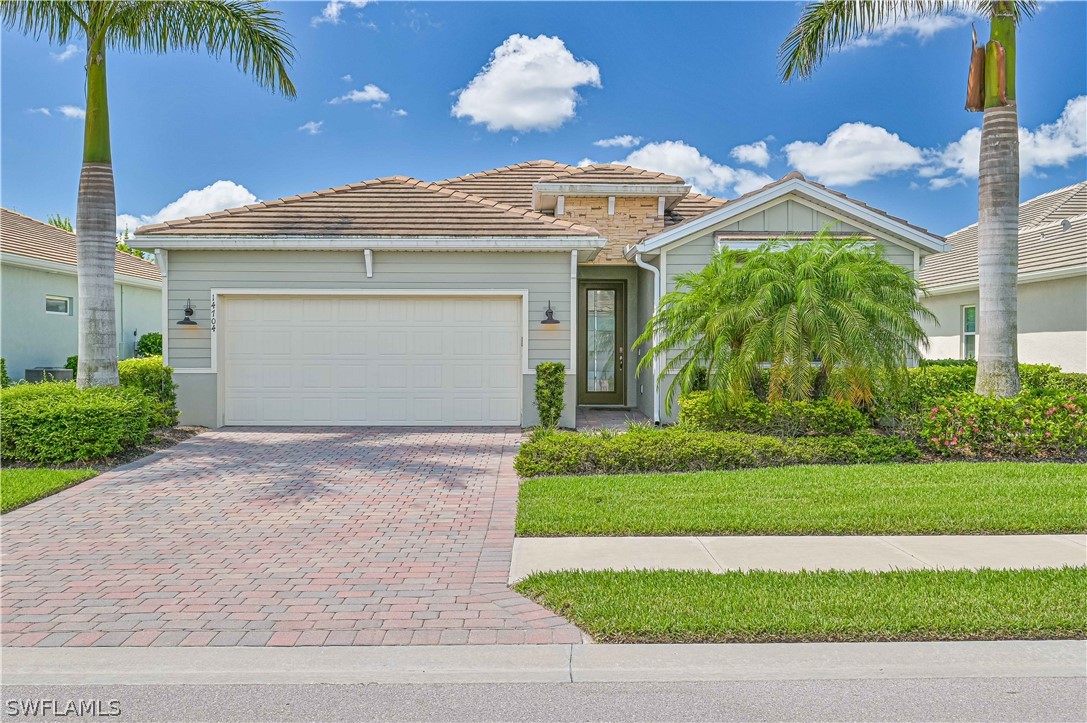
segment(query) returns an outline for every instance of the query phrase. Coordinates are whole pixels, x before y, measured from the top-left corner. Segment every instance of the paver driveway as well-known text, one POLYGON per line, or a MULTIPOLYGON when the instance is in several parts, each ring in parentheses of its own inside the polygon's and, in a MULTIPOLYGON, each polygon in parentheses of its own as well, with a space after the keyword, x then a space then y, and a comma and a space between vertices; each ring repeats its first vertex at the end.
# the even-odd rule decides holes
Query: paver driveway
POLYGON ((518 488, 512 464, 520 431, 499 429, 234 429, 212 431, 3 517, 3 640, 6 645, 66 646, 317 645, 580 642, 582 634, 571 624, 507 589, 518 488))

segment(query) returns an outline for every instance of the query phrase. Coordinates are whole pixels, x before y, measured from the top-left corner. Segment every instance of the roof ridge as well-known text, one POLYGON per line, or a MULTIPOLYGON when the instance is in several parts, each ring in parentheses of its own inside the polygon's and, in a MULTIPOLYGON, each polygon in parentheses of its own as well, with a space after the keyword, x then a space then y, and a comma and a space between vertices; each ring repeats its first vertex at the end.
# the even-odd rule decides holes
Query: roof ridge
POLYGON ((1061 192, 1068 192, 1066 197, 1059 201, 1055 208, 1054 208, 1036 223, 1029 228, 1037 227, 1047 222, 1061 211, 1066 205, 1075 200, 1081 191, 1087 190, 1087 180, 1062 189, 1057 189, 1061 192))
POLYGON ((540 179, 541 182, 566 176, 574 176, 596 170, 609 169, 620 171, 635 171, 640 176, 646 176, 659 178, 676 179, 683 183, 687 182, 679 175, 637 167, 626 163, 599 163, 580 166, 570 166, 540 179))
POLYGON ((554 167, 573 167, 568 164, 547 159, 536 159, 538 160, 527 161, 496 168, 488 169, 459 176, 444 179, 433 182, 439 185, 472 179, 488 177, 501 173, 532 166, 539 164, 547 164, 554 167))
MULTIPOLYGON (((1018 207, 1021 210, 1025 207, 1042 199, 1075 189, 1078 191, 1080 186, 1087 190, 1087 181, 1082 181, 1041 194, 1020 203, 1018 207)), ((1031 225, 1021 227, 1020 232, 1031 229, 1037 228, 1046 223, 1049 216, 1051 215, 1062 207, 1076 195, 1073 193, 1066 199, 1057 205, 1053 211, 1037 222, 1031 225)), ((978 226, 977 221, 947 234, 946 238, 950 239, 953 236, 969 230, 978 226)))

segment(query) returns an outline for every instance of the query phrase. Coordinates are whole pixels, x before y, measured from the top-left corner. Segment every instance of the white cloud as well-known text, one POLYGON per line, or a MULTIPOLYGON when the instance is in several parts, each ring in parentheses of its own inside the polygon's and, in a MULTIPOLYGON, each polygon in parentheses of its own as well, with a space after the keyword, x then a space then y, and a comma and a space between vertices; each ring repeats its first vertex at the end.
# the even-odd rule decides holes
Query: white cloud
POLYGON ((392 114, 397 117, 403 117, 408 115, 408 113, 405 109, 397 108, 392 111, 392 114))
POLYGON ((324 121, 309 121, 298 127, 298 131, 303 131, 311 135, 316 135, 321 132, 324 121))
POLYGON ((64 62, 75 56, 79 53, 79 48, 73 44, 68 44, 60 53, 50 53, 50 56, 57 62, 64 62))
POLYGON ((593 143, 593 145, 604 148, 615 147, 630 148, 636 146, 641 143, 642 139, 640 136, 624 135, 619 135, 611 138, 598 140, 593 143))
POLYGON ((577 167, 584 167, 598 164, 596 161, 588 157, 584 157, 576 163, 577 167))
POLYGON ((63 105, 55 109, 67 118, 73 118, 80 119, 85 118, 86 114, 85 109, 76 106, 68 105, 63 105))
POLYGON ((167 205, 157 212, 149 215, 138 215, 122 214, 117 216, 117 227, 119 232, 127 229, 133 231, 140 226, 238 207, 256 202, 257 198, 242 185, 226 180, 219 180, 202 189, 196 189, 188 191, 175 201, 167 205))
POLYGON ((45 116, 51 116, 50 108, 44 107, 39 107, 37 108, 31 108, 27 109, 27 112, 44 115, 45 116))
POLYGON ((373 104, 373 107, 381 107, 381 104, 390 99, 390 95, 379 87, 373 84, 367 84, 360 90, 353 90, 342 96, 330 100, 329 102, 333 104, 341 104, 346 102, 357 103, 361 103, 368 102, 373 104))
POLYGON ((350 74, 345 74, 345 75, 341 77, 341 80, 345 82, 351 82, 352 80, 352 75, 350 74))
POLYGON ((489 61, 464 89, 459 91, 451 113, 457 118, 469 117, 472 123, 483 123, 491 131, 510 129, 521 131, 556 129, 574 116, 580 97, 576 89, 582 86, 601 87, 599 68, 594 63, 575 59, 560 38, 541 35, 535 38, 514 34, 495 49, 489 61))
POLYGON ((680 176, 690 183, 694 192, 722 193, 732 189, 739 195, 760 188, 773 180, 767 175, 746 169, 737 169, 715 162, 695 148, 681 141, 665 141, 657 143, 651 143, 630 153, 623 162, 633 166, 680 176))
MULTIPOLYGON (((1087 157, 1087 96, 1077 96, 1067 102, 1060 116, 1055 122, 1041 125, 1034 131, 1019 127, 1020 151, 1020 173, 1024 176, 1038 173, 1039 169, 1051 167, 1065 167, 1074 160, 1087 157)), ((981 143, 981 129, 972 127, 957 140, 940 149, 930 152, 930 165, 921 171, 922 176, 931 177, 929 187, 936 190, 977 178, 981 143)))
POLYGON ((823 143, 796 141, 785 145, 783 149, 791 166, 818 181, 831 185, 847 186, 870 180, 879 176, 916 167, 924 162, 922 150, 904 141, 897 135, 881 127, 859 122, 844 124, 829 134, 823 143))
POLYGON ((323 8, 320 15, 314 16, 311 20, 311 26, 317 27, 323 24, 339 25, 343 22, 342 14, 344 7, 351 7, 359 9, 364 7, 368 4, 368 0, 330 0, 323 8))
POLYGON ((761 140, 750 144, 736 146, 730 153, 731 157, 740 162, 749 164, 764 168, 768 165, 770 159, 770 155, 766 141, 761 140))
POLYGON ((859 47, 869 47, 883 44, 897 36, 905 35, 910 36, 922 42, 926 42, 942 31, 966 26, 976 18, 974 16, 958 13, 936 14, 931 16, 900 19, 886 24, 854 41, 850 46, 859 47))

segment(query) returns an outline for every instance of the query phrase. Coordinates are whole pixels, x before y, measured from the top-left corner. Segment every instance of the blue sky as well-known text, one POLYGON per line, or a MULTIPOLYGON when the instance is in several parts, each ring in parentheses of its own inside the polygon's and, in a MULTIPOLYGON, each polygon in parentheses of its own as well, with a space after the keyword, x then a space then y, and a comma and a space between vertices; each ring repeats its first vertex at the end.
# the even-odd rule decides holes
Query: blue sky
MULTIPOLYGON (((893 26, 830 58, 811 79, 784 85, 776 79, 776 48, 800 13, 800 3, 363 3, 277 2, 298 49, 293 75, 299 96, 291 101, 263 90, 226 61, 198 55, 145 56, 115 51, 109 58, 111 118, 119 213, 130 223, 195 213, 387 175, 411 175, 428 181, 542 157, 565 162, 624 160, 685 176, 701 190, 729 198, 794 169, 916 223, 946 234, 976 220, 976 142, 982 116, 962 111, 970 35, 968 18, 893 26)), ((83 54, 4 31, 2 41, 2 205, 40 219, 53 212, 74 216, 82 138, 83 54)), ((1019 43, 1019 108, 1024 137, 1023 199, 1087 178, 1087 66, 1084 62, 1087 3, 1055 1, 1021 29, 1019 43)))

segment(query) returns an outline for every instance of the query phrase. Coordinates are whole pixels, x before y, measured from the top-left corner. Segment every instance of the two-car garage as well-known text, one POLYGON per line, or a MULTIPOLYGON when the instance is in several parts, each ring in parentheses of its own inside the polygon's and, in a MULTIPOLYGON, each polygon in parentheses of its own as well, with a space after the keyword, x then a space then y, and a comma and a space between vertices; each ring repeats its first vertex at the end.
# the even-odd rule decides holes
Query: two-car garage
POLYGON ((216 335, 224 425, 519 425, 521 421, 524 310, 521 296, 447 295, 361 295, 315 293, 311 295, 229 295, 219 296, 216 335))

